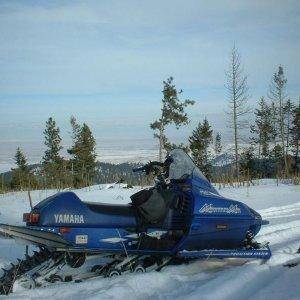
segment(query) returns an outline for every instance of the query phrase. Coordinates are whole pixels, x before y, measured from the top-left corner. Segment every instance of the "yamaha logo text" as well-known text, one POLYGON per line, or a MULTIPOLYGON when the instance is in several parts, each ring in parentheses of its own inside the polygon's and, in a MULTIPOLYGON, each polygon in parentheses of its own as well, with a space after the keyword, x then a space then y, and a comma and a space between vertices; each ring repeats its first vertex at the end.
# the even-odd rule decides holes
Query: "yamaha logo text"
POLYGON ((84 223, 84 219, 83 215, 71 214, 54 214, 55 222, 56 223, 68 223, 79 224, 84 223))

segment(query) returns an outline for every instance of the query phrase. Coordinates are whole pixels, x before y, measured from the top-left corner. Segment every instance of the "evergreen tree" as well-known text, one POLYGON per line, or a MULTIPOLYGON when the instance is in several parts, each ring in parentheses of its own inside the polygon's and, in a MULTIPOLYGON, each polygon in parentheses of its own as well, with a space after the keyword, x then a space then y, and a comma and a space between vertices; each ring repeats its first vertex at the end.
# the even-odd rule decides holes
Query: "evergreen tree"
POLYGON ((213 140, 212 129, 206 118, 201 125, 200 121, 195 130, 193 130, 192 134, 189 138, 190 149, 191 151, 192 157, 196 164, 205 175, 209 178, 211 178, 211 167, 210 158, 211 160, 209 148, 213 140))
POLYGON ((251 126, 251 133, 255 135, 251 139, 254 145, 258 145, 258 149, 259 157, 267 158, 269 154, 269 144, 271 141, 273 136, 272 117, 270 113, 270 108, 265 101, 263 97, 259 100, 259 108, 255 109, 254 113, 255 115, 255 124, 251 126))
POLYGON ((214 146, 215 154, 216 156, 220 155, 220 154, 222 150, 221 135, 222 134, 218 133, 217 134, 215 138, 215 142, 214 146))
POLYGON ((12 170, 12 174, 11 187, 14 188, 20 189, 27 188, 31 188, 36 187, 37 184, 34 176, 30 171, 25 155, 22 150, 18 147, 14 158, 17 168, 13 169, 12 170))
POLYGON ((171 141, 166 140, 164 146, 164 150, 165 148, 166 152, 169 152, 175 149, 181 149, 185 151, 185 152, 189 152, 189 146, 182 143, 178 144, 174 143, 169 142, 171 141))
POLYGON ((277 121, 279 129, 279 134, 281 146, 283 150, 284 166, 284 174, 287 178, 289 175, 289 169, 287 157, 286 152, 286 145, 285 147, 286 139, 286 129, 284 117, 284 109, 286 101, 287 96, 285 91, 286 87, 287 81, 284 74, 283 67, 279 65, 278 71, 273 76, 270 86, 269 98, 274 101, 275 105, 276 105, 278 114, 277 121))
POLYGON ((250 176, 250 181, 253 177, 254 178, 256 170, 255 167, 255 159, 254 152, 252 147, 250 147, 243 151, 243 152, 241 155, 241 160, 240 164, 241 168, 241 171, 244 176, 250 176))
POLYGON ((283 147, 279 144, 276 144, 271 153, 271 156, 272 160, 276 167, 276 172, 279 176, 282 171, 282 164, 284 153, 283 147))
POLYGON ((96 143, 91 131, 87 124, 84 123, 82 127, 80 135, 81 154, 81 158, 82 166, 83 164, 87 177, 88 175, 87 179, 90 180, 93 178, 95 172, 96 160, 97 155, 96 154, 96 143))
POLYGON ((166 81, 163 82, 164 86, 163 90, 163 94, 161 114, 160 118, 149 125, 155 132, 154 137, 159 139, 159 161, 162 161, 163 157, 163 150, 170 150, 165 148, 170 145, 165 134, 165 130, 166 126, 174 124, 178 130, 180 126, 188 124, 189 120, 186 111, 185 113, 185 108, 189 106, 194 104, 194 101, 188 100, 181 101, 178 97, 182 94, 182 90, 178 91, 173 83, 173 77, 169 77, 166 81))
POLYGON ((73 142, 74 145, 79 137, 81 129, 80 124, 79 125, 75 117, 71 115, 70 122, 72 129, 72 137, 71 135, 73 142))
POLYGON ((277 119, 278 114, 278 110, 276 106, 274 101, 271 102, 270 111, 271 125, 272 129, 271 138, 271 142, 275 147, 278 141, 278 137, 279 135, 278 130, 279 132, 278 127, 277 119))
POLYGON ((18 147, 14 158, 15 160, 16 166, 17 164, 18 169, 24 172, 28 172, 29 169, 28 168, 27 160, 24 153, 23 152, 20 148, 21 147, 18 147))
POLYGON ((64 159, 60 155, 60 151, 62 150, 60 133, 60 129, 56 125, 55 121, 51 116, 46 123, 46 128, 44 131, 44 135, 45 139, 44 143, 47 148, 46 148, 42 163, 42 172, 45 176, 47 185, 50 184, 51 186, 60 187, 63 183, 64 179, 65 165, 64 159))
POLYGON ((96 143, 91 131, 87 124, 84 123, 82 126, 79 125, 74 117, 70 119, 73 131, 73 145, 68 151, 69 154, 72 155, 71 164, 72 164, 73 182, 74 186, 86 186, 93 182, 93 179, 95 175, 96 159, 96 143))
POLYGON ((283 107, 283 111, 284 117, 285 129, 286 143, 285 150, 287 156, 289 153, 290 140, 290 136, 293 118, 293 114, 295 107, 294 103, 289 99, 288 99, 283 107))
POLYGON ((290 132, 291 132, 291 142, 293 153, 295 157, 296 161, 298 161, 300 156, 300 99, 299 102, 298 106, 294 108, 292 124, 290 132))

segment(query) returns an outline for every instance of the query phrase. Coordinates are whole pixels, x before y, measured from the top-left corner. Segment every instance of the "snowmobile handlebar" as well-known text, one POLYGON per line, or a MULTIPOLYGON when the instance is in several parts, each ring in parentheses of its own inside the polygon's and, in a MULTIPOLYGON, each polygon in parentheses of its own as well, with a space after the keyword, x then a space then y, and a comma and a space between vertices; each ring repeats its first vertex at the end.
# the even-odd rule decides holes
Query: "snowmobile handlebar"
POLYGON ((144 172, 148 175, 151 172, 155 171, 156 167, 164 167, 164 163, 159 162, 155 161, 151 162, 150 160, 150 162, 146 164, 143 166, 137 168, 133 168, 132 171, 135 172, 144 172))
POLYGON ((165 161, 163 162, 155 161, 151 161, 143 166, 137 168, 133 168, 132 171, 135 172, 145 172, 147 176, 148 175, 151 173, 153 173, 156 175, 163 173, 165 173, 165 175, 169 175, 168 174, 169 167, 173 160, 171 157, 167 157, 165 161), (161 168, 163 168, 163 172, 162 173, 161 168))
POLYGON ((132 171, 135 172, 141 172, 145 171, 145 166, 141 166, 143 167, 132 168, 132 171))

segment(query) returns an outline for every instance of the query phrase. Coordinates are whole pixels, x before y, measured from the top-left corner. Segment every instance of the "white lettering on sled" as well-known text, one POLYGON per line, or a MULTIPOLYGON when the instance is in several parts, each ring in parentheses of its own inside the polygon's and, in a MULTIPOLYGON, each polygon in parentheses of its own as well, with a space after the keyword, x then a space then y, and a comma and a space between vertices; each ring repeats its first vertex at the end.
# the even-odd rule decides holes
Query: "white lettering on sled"
POLYGON ((219 213, 234 214, 241 214, 241 210, 239 206, 236 204, 232 204, 228 207, 217 207, 212 205, 214 204, 209 204, 205 203, 199 210, 200 213, 207 214, 219 213))
POLYGON ((66 223, 79 224, 84 223, 84 219, 83 215, 65 214, 54 214, 55 222, 56 223, 66 223))

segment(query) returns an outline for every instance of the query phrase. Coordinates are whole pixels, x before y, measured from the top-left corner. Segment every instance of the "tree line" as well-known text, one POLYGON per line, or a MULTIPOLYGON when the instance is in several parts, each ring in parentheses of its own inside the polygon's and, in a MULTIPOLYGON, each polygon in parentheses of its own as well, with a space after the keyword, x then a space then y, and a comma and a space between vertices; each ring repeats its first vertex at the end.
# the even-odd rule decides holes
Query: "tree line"
MULTIPOLYGON (((253 110, 249 105, 249 90, 240 55, 235 45, 230 53, 228 70, 226 72, 226 86, 228 101, 227 122, 232 134, 232 138, 234 158, 234 163, 228 175, 240 182, 240 176, 252 178, 258 177, 274 177, 289 178, 293 176, 299 176, 300 163, 299 159, 300 131, 300 99, 298 103, 289 98, 286 90, 287 82, 282 65, 279 67, 272 77, 267 98, 261 97, 258 103, 258 107, 253 110), (251 122, 251 113, 254 113, 254 121, 251 122), (245 132, 250 138, 245 139, 245 132), (250 145, 243 148, 241 144, 250 145)), ((182 148, 191 155, 195 162, 208 178, 217 180, 216 175, 212 178, 212 160, 222 152, 222 139, 220 133, 214 133, 211 126, 206 118, 198 123, 197 127, 192 132, 187 145, 182 144, 178 145, 171 143, 165 133, 167 125, 174 125, 178 129, 190 121, 186 111, 186 107, 194 105, 195 101, 191 100, 182 100, 178 97, 182 94, 182 90, 178 91, 173 82, 173 77, 169 77, 163 84, 163 94, 160 118, 149 125, 154 131, 154 136, 159 142, 159 159, 162 160, 163 154, 175 148, 182 148)), ((217 177, 225 175, 219 173, 217 177)))
MULTIPOLYGON (((192 131, 187 144, 174 144, 168 138, 166 132, 167 127, 172 125, 179 129, 190 122, 186 109, 194 105, 196 101, 189 99, 181 99, 183 91, 176 88, 173 76, 163 81, 162 102, 159 118, 149 125, 154 132, 154 137, 159 141, 159 160, 162 161, 167 152, 175 148, 181 148, 191 155, 194 161, 208 178, 217 181, 222 177, 231 177, 239 182, 241 176, 245 178, 274 177, 289 178, 294 175, 299 177, 300 135, 300 99, 297 103, 288 97, 287 88, 287 80, 281 65, 272 76, 268 95, 259 99, 257 106, 254 110, 248 105, 249 95, 249 90, 240 55, 237 49, 233 47, 229 59, 228 69, 225 74, 228 103, 227 119, 229 128, 232 134, 234 161, 228 173, 214 172, 213 159, 219 156, 222 152, 222 138, 220 132, 213 132, 212 127, 207 118, 199 122, 197 126, 192 131), (249 146, 241 147, 244 142, 249 146), (245 140, 245 133, 250 137, 245 140)), ((30 168, 24 153, 19 147, 15 155, 15 162, 18 168, 12 169, 12 179, 9 186, 13 189, 38 188, 53 188, 62 189, 68 187, 82 187, 90 185, 100 178, 111 179, 122 182, 122 176, 132 184, 140 183, 145 184, 149 183, 144 177, 132 176, 128 170, 128 166, 123 166, 120 170, 107 168, 102 173, 97 167, 96 143, 90 128, 86 123, 80 124, 73 115, 70 119, 72 145, 66 150, 70 158, 66 158, 61 155, 63 147, 59 128, 52 116, 47 120, 44 132, 44 142, 46 149, 38 170, 30 168)))
POLYGON ((37 170, 32 170, 29 166, 24 153, 21 148, 17 148, 15 156, 15 162, 18 168, 12 169, 12 178, 10 183, 11 189, 46 188, 51 188, 62 189, 68 187, 74 187, 76 188, 91 185, 95 176, 96 156, 96 143, 92 133, 89 127, 86 123, 80 124, 77 122, 76 118, 72 116, 70 122, 72 129, 72 145, 67 151, 70 157, 68 160, 61 155, 62 145, 62 139, 60 135, 60 130, 52 116, 47 120, 44 132, 44 144, 46 147, 40 166, 37 170))

